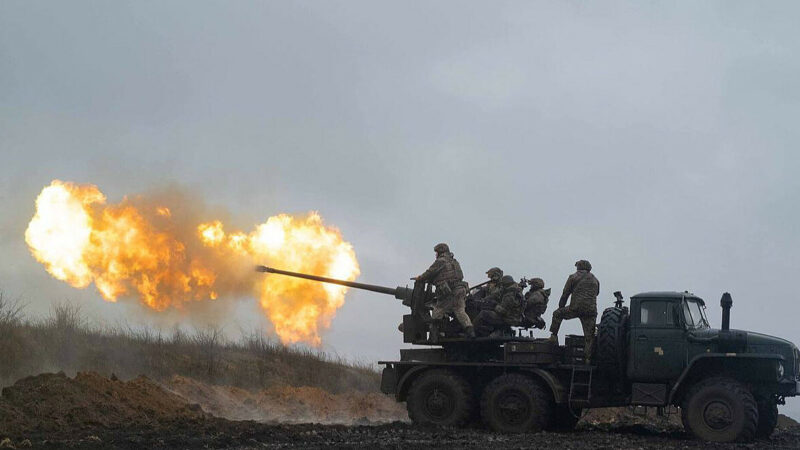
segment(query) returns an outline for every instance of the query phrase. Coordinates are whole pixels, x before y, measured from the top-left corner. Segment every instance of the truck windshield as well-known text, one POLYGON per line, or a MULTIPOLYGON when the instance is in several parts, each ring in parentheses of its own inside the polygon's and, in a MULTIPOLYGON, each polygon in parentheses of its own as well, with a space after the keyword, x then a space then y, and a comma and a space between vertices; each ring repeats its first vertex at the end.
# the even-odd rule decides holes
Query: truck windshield
POLYGON ((700 301, 691 299, 687 299, 683 309, 686 316, 687 324, 696 328, 702 328, 710 326, 705 315, 704 307, 700 301))

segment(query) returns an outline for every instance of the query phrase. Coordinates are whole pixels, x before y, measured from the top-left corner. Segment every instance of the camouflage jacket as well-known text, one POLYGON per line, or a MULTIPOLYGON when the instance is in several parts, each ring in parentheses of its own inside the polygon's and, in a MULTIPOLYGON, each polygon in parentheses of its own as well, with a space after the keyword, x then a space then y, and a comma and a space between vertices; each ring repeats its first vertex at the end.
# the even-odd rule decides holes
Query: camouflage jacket
POLYGON ((551 290, 550 288, 546 289, 530 290, 525 296, 526 301, 525 304, 525 313, 526 317, 534 317, 539 316, 545 312, 547 307, 551 290))
POLYGON ((455 288, 457 284, 461 283, 463 279, 463 273, 459 263, 454 257, 453 253, 446 253, 437 257, 433 264, 422 274, 416 279, 431 283, 438 288, 443 284, 448 284, 450 288, 455 288))
POLYGON ((567 299, 572 296, 571 304, 585 309, 592 308, 596 311, 596 301, 600 287, 598 279, 590 272, 585 270, 577 270, 574 274, 570 275, 566 283, 561 297, 559 303, 559 308, 565 307, 567 303, 567 299))
POLYGON ((515 284, 503 290, 502 296, 499 301, 495 309, 495 311, 504 321, 508 326, 516 326, 520 324, 522 318, 523 306, 523 300, 521 290, 517 284, 515 284))
POLYGON ((498 301, 502 293, 502 286, 500 286, 499 282, 491 281, 481 288, 482 295, 480 297, 484 300, 491 300, 498 301))

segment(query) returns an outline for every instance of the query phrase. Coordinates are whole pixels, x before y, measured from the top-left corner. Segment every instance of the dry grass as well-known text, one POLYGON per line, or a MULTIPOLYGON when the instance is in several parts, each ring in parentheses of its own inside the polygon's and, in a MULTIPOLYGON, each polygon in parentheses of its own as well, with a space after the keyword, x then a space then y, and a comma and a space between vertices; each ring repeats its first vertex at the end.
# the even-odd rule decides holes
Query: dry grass
POLYGON ((149 328, 132 328, 123 324, 112 327, 91 325, 78 306, 66 303, 55 306, 48 317, 41 319, 25 318, 20 301, 12 301, 0 295, 0 385, 9 385, 19 378, 44 372, 63 371, 69 373, 90 370, 109 375, 113 373, 122 378, 130 378, 143 374, 155 379, 164 379, 173 375, 181 375, 212 383, 223 383, 245 388, 263 388, 276 385, 313 386, 335 393, 351 390, 377 391, 380 376, 371 365, 350 363, 338 357, 300 347, 287 347, 258 331, 247 333, 238 341, 226 341, 221 329, 210 327, 187 333, 178 329, 167 333, 149 328))

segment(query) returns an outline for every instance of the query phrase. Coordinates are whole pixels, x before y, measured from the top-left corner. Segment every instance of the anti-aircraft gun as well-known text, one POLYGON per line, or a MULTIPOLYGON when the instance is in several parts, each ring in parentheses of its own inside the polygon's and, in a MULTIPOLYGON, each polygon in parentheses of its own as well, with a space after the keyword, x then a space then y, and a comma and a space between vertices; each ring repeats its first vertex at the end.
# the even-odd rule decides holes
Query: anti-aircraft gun
POLYGON ((420 344, 431 344, 428 334, 430 319, 430 304, 434 301, 435 297, 433 286, 421 281, 415 281, 413 288, 405 287, 399 287, 393 288, 330 278, 326 277, 287 271, 260 265, 255 267, 257 272, 272 273, 326 283, 330 283, 394 296, 397 299, 401 300, 403 305, 410 307, 411 313, 403 316, 402 328, 405 343, 420 344))

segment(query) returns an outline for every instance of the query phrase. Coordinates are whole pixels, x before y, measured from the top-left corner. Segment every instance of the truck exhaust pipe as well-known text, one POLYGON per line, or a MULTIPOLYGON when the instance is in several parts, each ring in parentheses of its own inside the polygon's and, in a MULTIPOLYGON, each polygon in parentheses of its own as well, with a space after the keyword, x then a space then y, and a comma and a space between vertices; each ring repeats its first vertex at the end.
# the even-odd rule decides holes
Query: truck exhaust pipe
POLYGON ((726 331, 730 330, 730 310, 732 306, 732 298, 729 292, 725 292, 722 296, 720 303, 722 310, 722 323, 721 330, 726 331))

